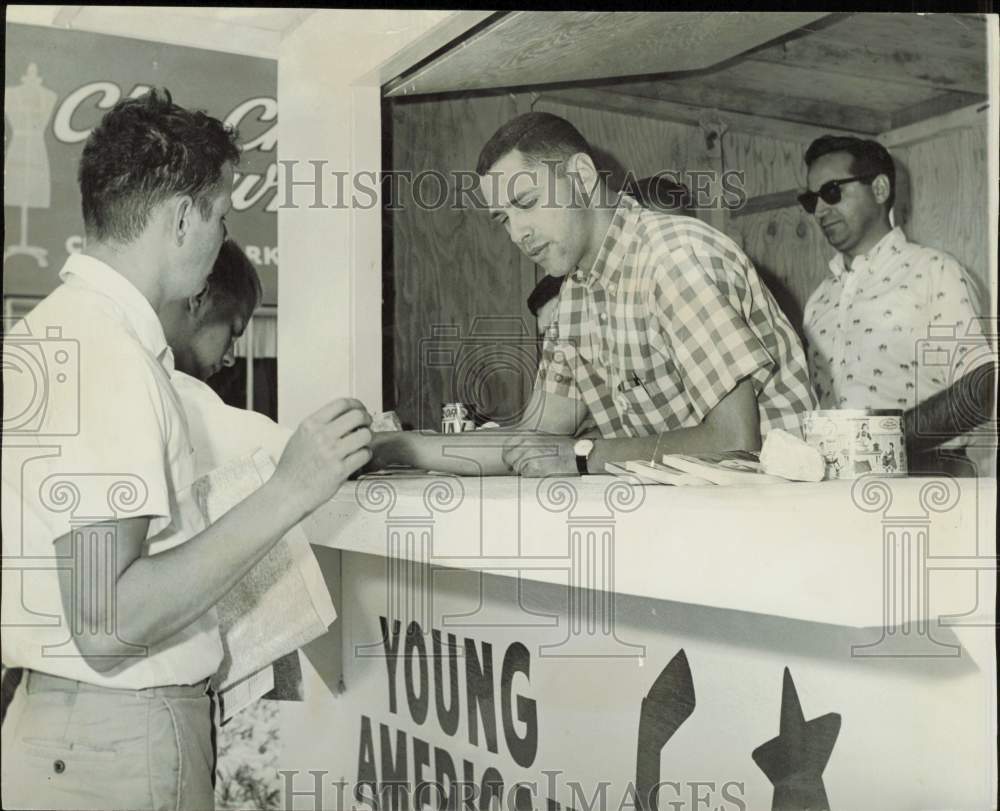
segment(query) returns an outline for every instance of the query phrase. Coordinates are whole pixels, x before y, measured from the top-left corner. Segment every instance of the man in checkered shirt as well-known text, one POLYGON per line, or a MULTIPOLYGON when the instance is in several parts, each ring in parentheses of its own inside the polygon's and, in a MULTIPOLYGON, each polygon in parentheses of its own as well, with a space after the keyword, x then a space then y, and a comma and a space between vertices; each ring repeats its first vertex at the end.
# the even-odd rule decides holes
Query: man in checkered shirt
POLYGON ((604 471, 604 462, 652 458, 655 454, 759 449, 766 432, 777 427, 798 434, 800 414, 815 407, 802 348, 793 329, 745 255, 726 235, 693 218, 668 215, 644 209, 630 195, 611 193, 595 167, 590 145, 570 123, 552 114, 533 112, 517 117, 500 128, 482 150, 476 170, 491 214, 528 258, 553 277, 567 276, 559 297, 558 313, 547 333, 532 399, 521 423, 495 437, 496 448, 484 449, 484 432, 475 433, 467 464, 448 463, 442 455, 444 443, 454 446, 457 437, 397 437, 387 442, 405 444, 405 451, 380 458, 402 458, 420 466, 464 472, 556 475, 604 471), (588 414, 602 435, 582 452, 574 436, 588 414))

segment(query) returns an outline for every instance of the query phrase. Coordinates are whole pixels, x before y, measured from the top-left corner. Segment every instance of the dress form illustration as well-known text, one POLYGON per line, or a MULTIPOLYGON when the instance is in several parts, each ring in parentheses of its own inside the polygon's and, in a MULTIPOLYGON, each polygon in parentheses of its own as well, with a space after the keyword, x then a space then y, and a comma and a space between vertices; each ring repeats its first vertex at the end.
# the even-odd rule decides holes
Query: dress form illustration
POLYGON ((19 243, 4 248, 4 264, 11 256, 24 255, 32 257, 40 267, 48 267, 46 249, 28 244, 28 208, 50 208, 51 184, 49 164, 44 137, 45 131, 57 101, 57 93, 43 86, 35 63, 30 63, 20 85, 6 88, 5 115, 12 128, 12 137, 5 151, 4 172, 4 206, 17 207, 21 210, 19 243))

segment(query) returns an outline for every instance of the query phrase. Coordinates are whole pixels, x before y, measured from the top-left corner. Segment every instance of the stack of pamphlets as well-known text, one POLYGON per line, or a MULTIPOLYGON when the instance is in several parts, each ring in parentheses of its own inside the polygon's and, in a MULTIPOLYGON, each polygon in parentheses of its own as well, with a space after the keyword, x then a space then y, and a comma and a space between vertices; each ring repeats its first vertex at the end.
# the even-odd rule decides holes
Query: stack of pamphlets
POLYGON ((721 485, 753 485, 781 483, 787 480, 763 473, 757 455, 746 451, 728 451, 714 454, 665 454, 661 462, 634 460, 621 463, 606 463, 606 471, 615 475, 636 478, 641 484, 664 484, 678 486, 721 485))

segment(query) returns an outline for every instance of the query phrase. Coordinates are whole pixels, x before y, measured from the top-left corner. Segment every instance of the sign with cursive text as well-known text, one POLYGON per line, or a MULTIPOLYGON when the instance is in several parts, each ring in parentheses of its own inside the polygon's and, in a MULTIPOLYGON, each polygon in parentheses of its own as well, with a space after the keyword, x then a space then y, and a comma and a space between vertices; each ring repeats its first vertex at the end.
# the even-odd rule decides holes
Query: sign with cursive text
POLYGON ((84 248, 84 235, 76 175, 79 158, 88 135, 104 113, 121 99, 142 95, 152 86, 168 88, 177 104, 203 110, 237 128, 242 152, 232 196, 233 211, 227 219, 232 236, 241 244, 262 277, 265 304, 275 304, 277 263, 277 70, 276 61, 92 33, 22 25, 7 26, 5 69, 5 191, 4 296, 46 296, 58 283, 58 273, 67 256, 84 248))

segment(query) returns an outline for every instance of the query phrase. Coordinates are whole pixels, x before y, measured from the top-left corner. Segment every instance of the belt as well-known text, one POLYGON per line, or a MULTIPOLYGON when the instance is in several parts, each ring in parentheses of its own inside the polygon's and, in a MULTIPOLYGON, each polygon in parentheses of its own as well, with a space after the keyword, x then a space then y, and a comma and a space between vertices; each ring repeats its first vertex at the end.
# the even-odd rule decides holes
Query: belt
POLYGON ((106 687, 25 669, 27 692, 102 693, 125 695, 133 695, 140 698, 195 698, 212 694, 212 690, 210 678, 193 685, 169 685, 138 689, 106 687))

